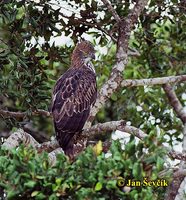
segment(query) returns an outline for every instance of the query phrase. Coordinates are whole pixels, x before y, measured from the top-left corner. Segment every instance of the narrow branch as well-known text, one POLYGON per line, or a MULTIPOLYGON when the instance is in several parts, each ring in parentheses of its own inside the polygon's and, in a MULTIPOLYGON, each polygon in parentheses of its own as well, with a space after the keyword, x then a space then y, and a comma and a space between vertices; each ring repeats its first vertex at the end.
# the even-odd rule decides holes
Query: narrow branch
MULTIPOLYGON (((116 41, 116 39, 106 30, 102 27, 102 24, 98 23, 94 18, 93 22, 87 22, 85 19, 76 17, 74 15, 74 18, 72 18, 72 15, 70 16, 65 15, 63 12, 59 12, 59 13, 61 16, 62 17, 72 21, 73 20, 75 24, 80 24, 78 25, 82 24, 89 27, 95 28, 103 32, 110 37, 111 37, 111 38, 115 43, 116 41)), ((51 7, 51 10, 55 12, 56 11, 55 9, 51 7)), ((61 7, 58 5, 57 5, 57 6, 61 7)))
POLYGON ((0 110, 0 115, 5 118, 7 117, 11 117, 15 118, 19 120, 20 119, 22 119, 27 115, 26 112, 13 112, 1 109, 0 110))
POLYGON ((108 9, 112 14, 117 23, 120 23, 121 20, 119 15, 117 14, 116 10, 112 7, 111 3, 107 0, 102 0, 102 1, 108 9))
POLYGON ((186 161, 186 153, 178 152, 172 150, 168 152, 169 157, 171 157, 173 159, 181 160, 182 161, 186 161))
POLYGON ((142 139, 148 135, 146 134, 141 130, 132 126, 130 126, 126 125, 124 120, 119 120, 121 121, 113 121, 107 122, 100 124, 95 125, 90 128, 83 131, 83 136, 88 137, 88 138, 93 137, 97 135, 101 132, 103 132, 119 130, 123 132, 126 132, 135 136, 139 138, 140 139, 142 139))
MULTIPOLYGON (((19 120, 24 118, 29 115, 28 114, 27 112, 14 112, 1 109, 0 110, 0 115, 5 118, 9 117, 16 118, 18 120, 19 120)), ((40 115, 46 116, 47 117, 51 116, 50 113, 50 112, 44 110, 38 109, 37 111, 33 111, 31 114, 35 116, 40 115)))
POLYGON ((34 128, 32 123, 27 123, 27 124, 23 126, 23 130, 28 133, 36 139, 39 143, 46 142, 50 139, 49 135, 46 133, 42 131, 39 131, 35 128, 34 128))
POLYGON ((40 115, 44 116, 49 117, 51 116, 50 112, 40 109, 37 110, 32 112, 34 116, 35 115, 40 115))
POLYGON ((146 79, 132 79, 134 80, 127 79, 122 81, 121 86, 124 87, 131 87, 150 85, 148 86, 158 85, 162 85, 168 83, 175 83, 182 82, 186 81, 186 75, 181 75, 177 76, 174 76, 162 77, 146 79))
MULTIPOLYGON (((94 27, 103 32, 111 38, 114 43, 118 42, 117 41, 117 39, 109 32, 100 25, 97 23, 97 25, 96 23, 94 27)), ((138 55, 139 55, 139 54, 138 53, 138 55)))
POLYGON ((170 84, 166 84, 162 86, 164 87, 163 88, 166 94, 170 104, 173 108, 177 115, 182 121, 184 123, 186 123, 186 112, 185 112, 181 103, 177 97, 177 96, 172 87, 170 84))

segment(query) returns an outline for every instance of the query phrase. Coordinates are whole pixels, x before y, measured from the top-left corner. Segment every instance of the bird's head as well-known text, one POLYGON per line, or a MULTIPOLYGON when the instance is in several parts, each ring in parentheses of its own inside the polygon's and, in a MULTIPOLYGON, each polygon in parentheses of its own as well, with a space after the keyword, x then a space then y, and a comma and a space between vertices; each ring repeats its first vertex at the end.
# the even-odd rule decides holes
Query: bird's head
POLYGON ((72 61, 80 60, 86 63, 93 59, 95 59, 95 51, 93 45, 88 41, 84 40, 77 44, 73 52, 72 57, 72 61))

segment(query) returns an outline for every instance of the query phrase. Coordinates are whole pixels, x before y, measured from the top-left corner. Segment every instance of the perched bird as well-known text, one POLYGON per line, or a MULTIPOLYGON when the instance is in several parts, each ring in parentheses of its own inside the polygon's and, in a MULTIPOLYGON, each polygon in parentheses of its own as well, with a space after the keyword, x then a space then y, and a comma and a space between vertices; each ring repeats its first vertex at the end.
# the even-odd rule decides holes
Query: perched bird
POLYGON ((89 42, 85 40, 77 44, 72 54, 71 59, 71 65, 69 69, 58 79, 56 83, 53 91, 52 106, 52 112, 57 140, 64 151, 66 155, 73 156, 74 144, 73 138, 75 134, 80 134, 86 121, 89 116, 91 106, 93 106, 96 100, 97 95, 96 76, 94 67, 92 63, 91 64, 91 59, 95 59, 95 51, 93 45, 89 42))

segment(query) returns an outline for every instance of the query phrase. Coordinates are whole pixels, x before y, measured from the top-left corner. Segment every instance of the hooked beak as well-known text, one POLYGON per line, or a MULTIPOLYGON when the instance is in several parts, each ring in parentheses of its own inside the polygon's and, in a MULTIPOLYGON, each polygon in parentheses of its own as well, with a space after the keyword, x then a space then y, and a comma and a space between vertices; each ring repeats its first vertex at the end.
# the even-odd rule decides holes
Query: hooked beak
POLYGON ((95 59, 95 54, 92 54, 91 57, 94 61, 95 59))

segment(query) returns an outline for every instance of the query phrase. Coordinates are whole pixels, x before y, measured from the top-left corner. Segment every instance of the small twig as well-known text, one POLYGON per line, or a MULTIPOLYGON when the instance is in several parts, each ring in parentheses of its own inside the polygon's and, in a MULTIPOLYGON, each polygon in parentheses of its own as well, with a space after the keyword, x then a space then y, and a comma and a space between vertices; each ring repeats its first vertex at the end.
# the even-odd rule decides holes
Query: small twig
POLYGON ((108 9, 112 14, 117 23, 120 23, 121 20, 119 15, 117 14, 116 10, 112 7, 111 3, 107 0, 102 0, 102 1, 108 9))
POLYGON ((111 34, 100 25, 96 24, 95 28, 96 28, 101 31, 103 32, 111 38, 114 43, 118 42, 117 41, 117 39, 111 34))

